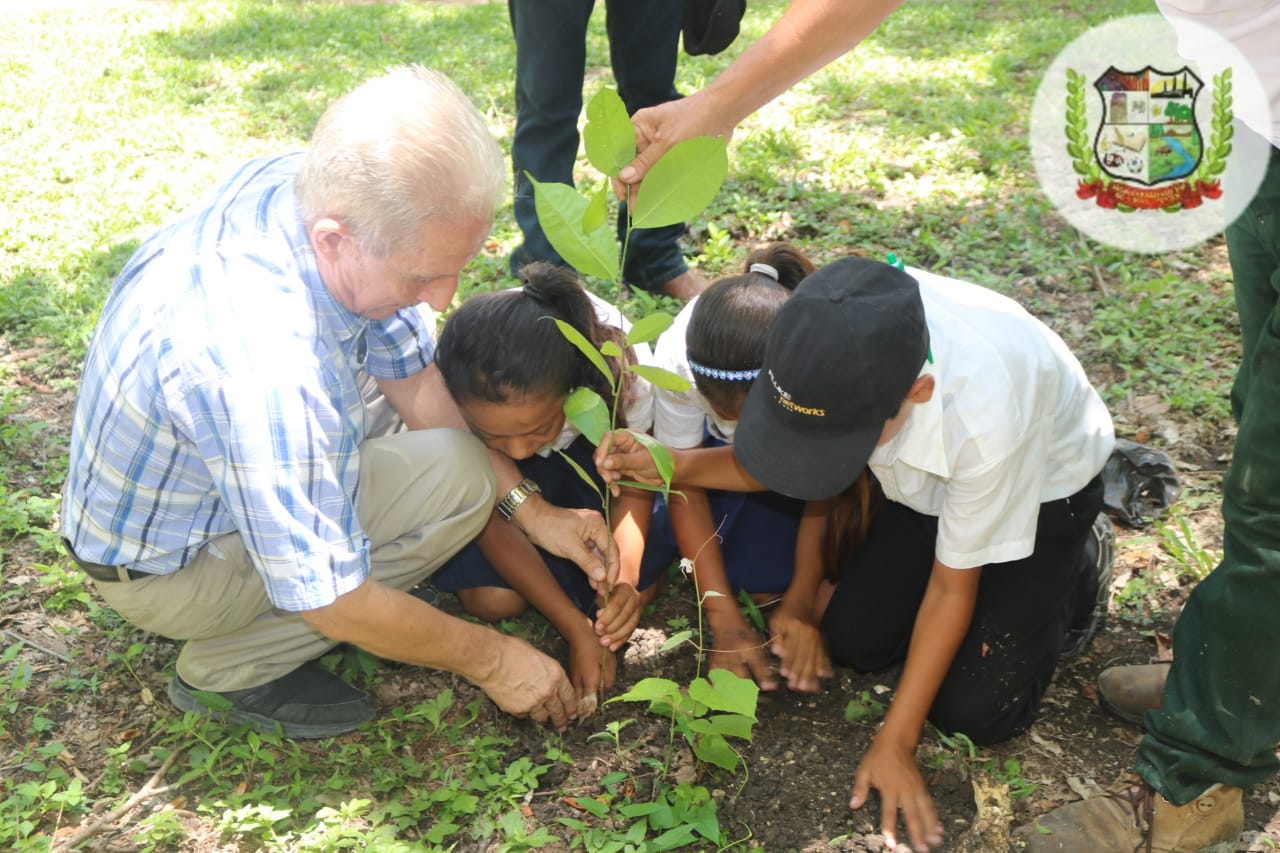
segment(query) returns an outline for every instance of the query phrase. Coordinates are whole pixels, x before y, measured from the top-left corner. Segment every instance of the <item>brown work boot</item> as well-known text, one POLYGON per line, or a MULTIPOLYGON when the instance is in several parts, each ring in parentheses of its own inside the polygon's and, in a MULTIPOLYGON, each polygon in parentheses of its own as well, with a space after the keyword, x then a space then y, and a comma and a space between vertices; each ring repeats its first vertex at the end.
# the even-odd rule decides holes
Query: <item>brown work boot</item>
POLYGON ((692 299, 706 289, 709 283, 703 276, 691 270, 686 271, 662 284, 658 289, 663 294, 685 301, 692 299))
POLYGON ((1141 725, 1146 711, 1162 707, 1164 691, 1170 667, 1168 662, 1153 664, 1118 666, 1105 669, 1097 679, 1099 701, 1103 707, 1121 719, 1141 725))
POLYGON ((1026 844, 1022 849, 1030 853, 1199 853, 1230 853, 1236 850, 1243 827, 1242 789, 1217 783, 1186 804, 1176 807, 1140 779, 1133 779, 1104 794, 1063 806, 1016 830, 1013 836, 1026 844))

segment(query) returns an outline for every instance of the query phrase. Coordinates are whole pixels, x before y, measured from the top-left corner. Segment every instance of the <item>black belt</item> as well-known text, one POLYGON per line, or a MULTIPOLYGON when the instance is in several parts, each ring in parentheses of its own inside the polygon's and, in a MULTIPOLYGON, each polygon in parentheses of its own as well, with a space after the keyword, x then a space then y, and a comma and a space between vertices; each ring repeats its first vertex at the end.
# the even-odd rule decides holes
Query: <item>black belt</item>
POLYGON ((71 559, 90 577, 99 582, 109 582, 130 581, 153 576, 151 573, 120 567, 116 567, 93 563, 81 560, 76 554, 69 541, 64 537, 62 541, 71 559))

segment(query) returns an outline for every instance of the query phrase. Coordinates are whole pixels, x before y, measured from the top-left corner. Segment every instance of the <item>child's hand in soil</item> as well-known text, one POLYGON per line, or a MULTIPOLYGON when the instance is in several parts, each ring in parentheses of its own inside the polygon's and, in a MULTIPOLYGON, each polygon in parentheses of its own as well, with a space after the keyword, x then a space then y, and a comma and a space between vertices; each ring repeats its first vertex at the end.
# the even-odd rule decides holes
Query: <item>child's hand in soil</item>
POLYGON ((784 602, 770 618, 769 623, 772 638, 770 649, 780 659, 779 674, 787 680, 787 685, 792 691, 817 693, 821 687, 820 679, 832 677, 834 672, 819 630, 811 621, 787 609, 784 602))
POLYGON ((594 711, 600 691, 602 673, 604 677, 604 691, 612 690, 616 674, 616 657, 599 644, 592 632, 588 631, 579 636, 568 638, 570 679, 577 696, 578 718, 581 719, 594 711))
POLYGON ((608 647, 611 651, 617 651, 629 638, 639 623, 642 611, 639 594, 632 585, 624 583, 620 583, 614 586, 608 597, 608 605, 602 608, 598 612, 594 627, 600 645, 608 647))
POLYGON ((943 829, 932 798, 919 770, 914 747, 906 748, 877 735, 856 771, 850 804, 851 809, 858 809, 865 803, 870 789, 874 787, 879 791, 881 802, 881 829, 887 849, 893 849, 897 843, 898 813, 901 809, 913 850, 923 853, 942 845, 943 829))
POLYGON ((766 658, 760 636, 737 614, 738 618, 720 626, 712 624, 712 650, 709 655, 709 669, 727 669, 744 678, 752 678, 764 691, 777 689, 778 682, 766 658))

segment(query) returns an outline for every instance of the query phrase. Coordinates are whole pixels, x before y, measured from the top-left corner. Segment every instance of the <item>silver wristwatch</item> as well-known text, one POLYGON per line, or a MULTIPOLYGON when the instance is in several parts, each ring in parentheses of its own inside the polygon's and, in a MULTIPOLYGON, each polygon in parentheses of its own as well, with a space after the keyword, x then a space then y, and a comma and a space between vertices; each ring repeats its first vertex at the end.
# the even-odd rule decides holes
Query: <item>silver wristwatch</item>
POLYGON ((525 478, 508 492, 497 505, 497 509, 504 519, 510 521, 517 510, 531 495, 541 493, 541 490, 537 483, 530 479, 525 478))

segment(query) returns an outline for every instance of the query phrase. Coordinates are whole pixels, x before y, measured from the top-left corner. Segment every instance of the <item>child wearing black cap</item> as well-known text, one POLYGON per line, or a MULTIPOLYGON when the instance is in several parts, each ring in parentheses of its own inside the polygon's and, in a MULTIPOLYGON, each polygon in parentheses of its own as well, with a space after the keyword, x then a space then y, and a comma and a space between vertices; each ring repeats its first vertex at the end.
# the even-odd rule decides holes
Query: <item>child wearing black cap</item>
MULTIPOLYGON (((868 672, 906 661, 884 723, 857 769, 850 806, 858 809, 873 786, 880 791, 885 839, 895 840, 899 808, 916 849, 941 844, 942 828, 914 756, 926 718, 943 731, 965 733, 977 744, 1007 739, 1030 725, 1071 629, 1094 625, 1094 611, 1110 565, 1099 523, 1103 492, 1099 475, 1114 443, 1112 420, 1077 360, 1057 335, 1010 299, 973 284, 858 257, 832 263, 809 275, 779 312, 770 331, 762 372, 746 401, 734 441, 741 489, 756 484, 806 500, 826 499, 847 489, 866 467, 873 472, 887 498, 859 548, 846 550, 837 585, 823 615, 822 626, 834 661, 868 672)), ((637 456, 597 457, 608 480, 637 456)), ((675 479, 699 475, 679 470, 675 479)))

